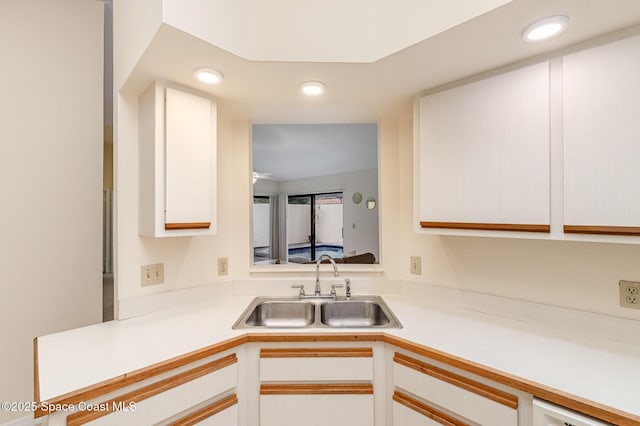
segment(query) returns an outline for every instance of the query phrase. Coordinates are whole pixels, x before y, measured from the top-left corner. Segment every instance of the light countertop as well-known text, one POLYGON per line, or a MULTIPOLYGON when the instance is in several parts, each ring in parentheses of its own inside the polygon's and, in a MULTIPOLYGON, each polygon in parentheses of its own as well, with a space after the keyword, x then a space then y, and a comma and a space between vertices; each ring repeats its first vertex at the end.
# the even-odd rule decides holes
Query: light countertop
POLYGON ((40 399, 44 401, 217 343, 247 333, 357 333, 379 331, 515 376, 629 413, 640 416, 640 341, 625 343, 568 335, 555 328, 452 306, 433 306, 415 297, 393 294, 382 296, 402 324, 403 329, 319 329, 231 330, 232 326, 254 297, 250 296, 226 296, 201 304, 178 308, 120 321, 113 321, 45 336, 38 337, 38 365, 40 399))

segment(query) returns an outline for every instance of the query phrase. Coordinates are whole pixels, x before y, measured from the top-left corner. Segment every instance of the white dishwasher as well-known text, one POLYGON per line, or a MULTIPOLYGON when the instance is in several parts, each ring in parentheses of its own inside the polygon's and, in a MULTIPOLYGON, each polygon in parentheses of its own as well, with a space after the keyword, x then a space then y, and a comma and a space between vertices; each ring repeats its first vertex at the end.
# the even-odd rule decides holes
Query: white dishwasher
POLYGON ((614 426, 609 423, 604 422, 553 404, 534 398, 533 405, 533 426, 614 426))

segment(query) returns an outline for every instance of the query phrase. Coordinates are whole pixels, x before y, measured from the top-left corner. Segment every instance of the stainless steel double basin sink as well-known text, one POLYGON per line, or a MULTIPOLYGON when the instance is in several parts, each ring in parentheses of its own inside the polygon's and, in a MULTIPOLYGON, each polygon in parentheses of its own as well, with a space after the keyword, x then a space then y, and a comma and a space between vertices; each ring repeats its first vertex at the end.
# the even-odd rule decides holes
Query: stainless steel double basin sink
POLYGON ((402 328, 401 324, 380 296, 353 296, 349 300, 340 298, 333 300, 308 298, 304 299, 294 298, 275 298, 259 297, 254 299, 234 325, 232 329, 261 328, 267 329, 272 328, 402 328))

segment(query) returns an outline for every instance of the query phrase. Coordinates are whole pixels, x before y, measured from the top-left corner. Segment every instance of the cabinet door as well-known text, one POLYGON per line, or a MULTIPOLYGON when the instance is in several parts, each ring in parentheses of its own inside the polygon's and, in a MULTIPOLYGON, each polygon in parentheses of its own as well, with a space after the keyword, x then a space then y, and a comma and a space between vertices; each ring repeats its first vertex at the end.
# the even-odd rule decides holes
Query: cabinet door
POLYGON ((165 207, 165 229, 209 228, 211 219, 212 157, 212 141, 214 136, 213 104, 209 99, 167 87, 166 92, 165 135, 166 168, 165 207))
POLYGON ((545 62, 423 97, 419 101, 419 171, 420 223, 423 228, 477 229, 546 232, 550 230, 549 141, 549 63, 545 62))
MULTIPOLYGON (((496 426, 516 426, 518 422, 518 398, 513 395, 448 371, 400 353, 394 354, 393 377, 394 384, 401 394, 405 392, 414 395, 429 403, 424 405, 426 411, 432 411, 428 405, 442 407, 460 418, 469 419, 480 424, 496 426)), ((398 402, 404 402, 397 398, 398 391, 393 399, 398 402)), ((412 404, 420 407, 420 402, 412 404)))
POLYGON ((625 235, 640 235, 640 36, 623 40, 563 57, 564 173, 564 213, 565 233, 595 233, 625 235))
POLYGON ((373 426, 373 395, 339 394, 298 394, 294 395, 260 395, 260 426, 351 426, 355 425, 362 426, 373 426))
POLYGON ((140 235, 158 238, 201 235, 215 234, 216 184, 217 110, 215 100, 204 95, 199 96, 189 92, 168 87, 165 82, 155 81, 138 98, 139 127, 139 229, 140 235))

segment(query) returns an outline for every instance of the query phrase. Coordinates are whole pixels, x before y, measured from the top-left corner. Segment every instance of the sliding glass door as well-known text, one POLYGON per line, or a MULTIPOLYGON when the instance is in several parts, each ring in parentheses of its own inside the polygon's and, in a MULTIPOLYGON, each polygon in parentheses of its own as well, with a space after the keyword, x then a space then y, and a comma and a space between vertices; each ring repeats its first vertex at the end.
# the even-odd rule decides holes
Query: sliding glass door
POLYGON ((287 242, 288 262, 297 263, 313 262, 323 254, 328 254, 335 258, 343 257, 343 192, 332 192, 330 193, 294 195, 288 196, 287 223, 287 242))

